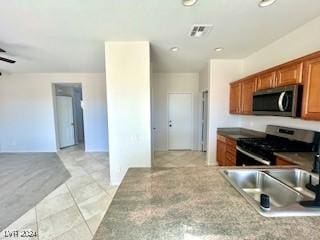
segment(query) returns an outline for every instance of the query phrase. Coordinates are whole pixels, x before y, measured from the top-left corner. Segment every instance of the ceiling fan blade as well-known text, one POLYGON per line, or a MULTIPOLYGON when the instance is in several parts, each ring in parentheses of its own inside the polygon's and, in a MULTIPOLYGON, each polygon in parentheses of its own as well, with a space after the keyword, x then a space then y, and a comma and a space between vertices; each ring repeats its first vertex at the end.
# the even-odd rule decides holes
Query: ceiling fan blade
POLYGON ((17 61, 9 59, 1 57, 0 56, 0 61, 2 61, 10 63, 14 63, 17 61))
POLYGON ((0 52, 6 52, 6 51, 0 48, 0 52))

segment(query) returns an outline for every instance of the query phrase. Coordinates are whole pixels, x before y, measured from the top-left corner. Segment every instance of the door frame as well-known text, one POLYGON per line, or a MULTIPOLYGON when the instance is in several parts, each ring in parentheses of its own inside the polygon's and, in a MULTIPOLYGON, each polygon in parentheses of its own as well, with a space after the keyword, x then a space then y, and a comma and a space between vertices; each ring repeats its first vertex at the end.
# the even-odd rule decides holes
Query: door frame
MULTIPOLYGON (((57 108, 56 101, 56 90, 57 86, 68 86, 70 87, 75 86, 79 86, 81 87, 82 95, 82 99, 83 103, 85 101, 84 97, 83 84, 80 82, 63 82, 59 81, 55 82, 55 81, 51 83, 52 102, 53 110, 54 130, 55 136, 55 140, 56 150, 59 151, 61 150, 59 137, 58 126, 57 108)), ((85 125, 86 121, 85 116, 85 109, 84 107, 82 112, 83 116, 83 126, 84 144, 84 148, 86 148, 86 134, 85 125)), ((75 138, 75 145, 79 144, 77 142, 75 138)), ((74 128, 76 132, 76 124, 74 127, 74 128)), ((76 139, 76 135, 75 133, 75 137, 76 139)))
POLYGON ((191 134, 191 141, 192 143, 190 147, 191 147, 190 149, 191 151, 194 150, 194 96, 193 92, 167 92, 167 106, 166 117, 166 121, 167 143, 167 151, 173 151, 175 150, 170 150, 169 145, 169 109, 170 105, 169 96, 171 94, 190 94, 191 96, 192 101, 191 102, 191 127, 192 125, 191 134))
POLYGON ((206 147, 206 151, 204 151, 204 95, 207 94, 207 126, 206 130, 207 129, 206 133, 207 137, 207 144, 208 146, 208 131, 209 109, 209 91, 207 90, 203 90, 201 94, 201 118, 200 122, 201 126, 201 140, 200 138, 201 150, 202 152, 206 152, 208 151, 208 147, 207 145, 206 147))

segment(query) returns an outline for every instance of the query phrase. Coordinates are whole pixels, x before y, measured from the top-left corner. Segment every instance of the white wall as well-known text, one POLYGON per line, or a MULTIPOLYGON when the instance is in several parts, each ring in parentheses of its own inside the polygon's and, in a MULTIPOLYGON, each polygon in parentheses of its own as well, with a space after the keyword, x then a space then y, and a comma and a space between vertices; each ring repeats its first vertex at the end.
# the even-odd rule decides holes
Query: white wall
POLYGON ((39 73, 35 74, 18 74, 4 75, 0 77, 0 152, 56 152, 56 141, 53 106, 53 98, 52 83, 81 83, 83 90, 83 97, 85 105, 84 113, 85 145, 86 151, 108 151, 106 101, 105 78, 105 74, 77 73, 47 73, 39 73))
POLYGON ((199 92, 202 93, 203 91, 207 91, 209 88, 210 72, 210 65, 209 63, 200 71, 199 76, 199 92))
MULTIPOLYGON (((319 17, 306 24, 269 45, 244 59, 244 75, 249 75, 279 64, 289 61, 320 50, 320 17, 319 17)), ((297 119, 278 117, 242 117, 242 126, 258 130, 265 130, 266 124, 274 124, 287 126, 320 131, 320 122, 310 121, 305 121, 297 119)))
POLYGON ((150 70, 150 49, 149 42, 106 42, 105 46, 106 56, 106 68, 108 111, 109 137, 109 148, 111 184, 116 185, 120 183, 128 168, 133 167, 151 167, 151 125, 150 70))
POLYGON ((243 63, 241 60, 211 60, 209 64, 210 69, 209 94, 209 110, 208 143, 208 147, 207 156, 208 164, 216 165, 217 164, 216 160, 217 128, 224 127, 239 127, 241 123, 240 118, 234 115, 229 114, 229 83, 238 79, 239 79, 242 73, 243 63))
POLYGON ((153 109, 152 107, 153 120, 152 127, 156 129, 153 130, 154 136, 154 143, 155 151, 168 151, 168 93, 193 93, 193 150, 200 150, 200 136, 199 121, 200 109, 199 102, 200 96, 198 91, 199 85, 199 73, 152 73, 153 99, 153 109))

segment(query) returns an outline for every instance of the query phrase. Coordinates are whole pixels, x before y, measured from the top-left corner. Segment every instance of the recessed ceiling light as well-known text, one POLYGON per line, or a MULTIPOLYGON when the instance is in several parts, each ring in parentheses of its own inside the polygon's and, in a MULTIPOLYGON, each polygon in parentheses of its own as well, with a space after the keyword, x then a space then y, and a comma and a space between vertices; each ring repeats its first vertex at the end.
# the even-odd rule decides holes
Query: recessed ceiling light
POLYGON ((179 48, 178 47, 173 47, 169 49, 173 52, 175 52, 179 51, 179 48))
POLYGON ((259 5, 259 7, 266 7, 271 5, 275 3, 277 1, 275 0, 260 0, 259 5))
POLYGON ((214 49, 216 50, 214 51, 219 52, 223 50, 223 48, 221 47, 219 47, 214 49))
POLYGON ((198 1, 199 0, 182 0, 182 4, 185 6, 191 6, 195 5, 198 1))

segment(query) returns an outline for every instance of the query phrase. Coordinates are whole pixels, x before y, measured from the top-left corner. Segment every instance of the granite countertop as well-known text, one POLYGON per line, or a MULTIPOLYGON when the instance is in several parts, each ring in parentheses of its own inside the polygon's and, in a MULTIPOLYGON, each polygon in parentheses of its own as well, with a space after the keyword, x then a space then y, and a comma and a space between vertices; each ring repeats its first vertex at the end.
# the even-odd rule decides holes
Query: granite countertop
POLYGON ((199 168, 148 169, 144 168, 129 170, 119 188, 94 238, 96 240, 143 240, 178 240, 249 239, 320 239, 320 217, 301 217, 267 218, 260 215, 227 181, 220 173, 218 167, 203 167, 199 168))
POLYGON ((253 130, 242 128, 218 128, 217 133, 220 135, 231 138, 236 140, 242 138, 263 138, 267 135, 265 133, 253 130))
POLYGON ((314 158, 316 154, 317 153, 311 152, 297 152, 293 153, 287 152, 278 152, 273 154, 288 161, 298 165, 299 167, 304 169, 308 171, 311 171, 313 167, 314 158))

